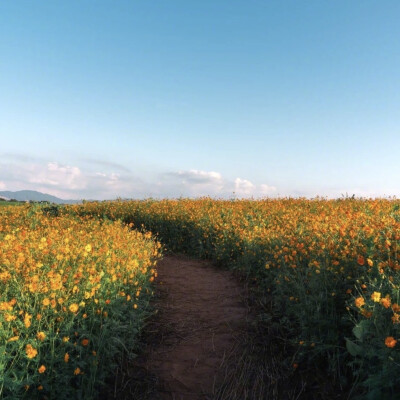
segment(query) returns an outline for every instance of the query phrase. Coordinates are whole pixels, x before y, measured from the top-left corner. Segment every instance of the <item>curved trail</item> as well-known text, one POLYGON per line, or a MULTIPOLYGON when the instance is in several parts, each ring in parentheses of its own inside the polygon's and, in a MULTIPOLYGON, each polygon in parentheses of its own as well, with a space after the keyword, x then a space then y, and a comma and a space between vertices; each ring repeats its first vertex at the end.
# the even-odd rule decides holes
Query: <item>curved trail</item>
POLYGON ((153 395, 155 399, 170 400, 199 400, 212 399, 220 380, 221 366, 226 356, 232 352, 236 342, 236 337, 246 327, 247 309, 242 300, 244 294, 243 289, 228 271, 216 269, 209 261, 194 260, 184 256, 171 255, 166 257, 158 263, 157 289, 159 296, 155 307, 160 310, 153 329, 154 336, 140 364, 156 379, 158 393, 153 395))

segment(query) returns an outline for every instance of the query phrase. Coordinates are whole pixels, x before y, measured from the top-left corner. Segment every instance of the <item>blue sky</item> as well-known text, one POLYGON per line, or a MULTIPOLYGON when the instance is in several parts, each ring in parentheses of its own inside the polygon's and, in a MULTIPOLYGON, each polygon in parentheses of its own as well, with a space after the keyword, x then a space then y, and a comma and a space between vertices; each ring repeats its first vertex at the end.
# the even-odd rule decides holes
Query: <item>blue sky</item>
POLYGON ((35 189, 67 198, 168 197, 209 195, 217 197, 314 196, 339 197, 343 194, 366 196, 391 196, 400 194, 400 56, 400 1, 344 1, 162 0, 124 1, 84 0, 56 1, 0 1, 0 190, 35 189))

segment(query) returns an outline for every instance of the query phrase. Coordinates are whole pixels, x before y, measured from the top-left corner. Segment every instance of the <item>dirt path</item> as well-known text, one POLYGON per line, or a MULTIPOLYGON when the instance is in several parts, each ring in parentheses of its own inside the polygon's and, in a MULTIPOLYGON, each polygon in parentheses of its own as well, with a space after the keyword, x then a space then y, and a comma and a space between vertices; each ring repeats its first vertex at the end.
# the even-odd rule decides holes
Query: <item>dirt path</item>
POLYGON ((160 295, 156 306, 160 309, 154 330, 156 340, 152 342, 143 358, 143 367, 152 375, 156 377, 158 394, 154 398, 169 400, 199 400, 212 399, 214 390, 218 385, 219 375, 224 358, 234 349, 236 336, 246 327, 247 309, 242 300, 244 294, 242 289, 229 271, 219 270, 206 261, 193 260, 186 256, 165 256, 158 264, 158 279, 157 289, 160 295))

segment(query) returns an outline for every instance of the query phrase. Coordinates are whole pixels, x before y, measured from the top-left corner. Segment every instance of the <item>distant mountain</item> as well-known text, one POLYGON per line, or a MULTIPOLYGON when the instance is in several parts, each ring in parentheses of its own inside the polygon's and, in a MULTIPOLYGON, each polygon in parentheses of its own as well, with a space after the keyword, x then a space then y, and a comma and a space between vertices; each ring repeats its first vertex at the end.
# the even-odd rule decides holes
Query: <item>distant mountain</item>
POLYGON ((14 191, 16 192, 8 191, 0 191, 0 197, 7 199, 14 199, 20 201, 46 201, 51 203, 62 204, 66 204, 79 203, 79 200, 64 200, 54 196, 36 191, 26 190, 22 190, 20 191, 14 191))

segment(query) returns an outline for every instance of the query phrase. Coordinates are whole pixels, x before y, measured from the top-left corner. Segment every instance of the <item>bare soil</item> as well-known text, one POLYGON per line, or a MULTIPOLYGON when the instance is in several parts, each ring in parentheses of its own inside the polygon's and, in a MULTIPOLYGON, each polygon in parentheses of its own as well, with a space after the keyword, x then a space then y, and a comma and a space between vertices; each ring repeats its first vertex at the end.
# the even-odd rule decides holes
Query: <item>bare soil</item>
POLYGON ((159 294, 155 307, 159 310, 152 327, 151 341, 145 352, 137 361, 137 367, 145 369, 147 376, 153 376, 157 392, 152 394, 150 398, 165 400, 199 400, 212 399, 222 379, 224 361, 238 346, 237 340, 241 332, 246 329, 248 310, 244 302, 245 294, 243 288, 229 271, 217 269, 210 262, 192 259, 182 255, 169 255, 159 262, 158 267, 157 290, 159 294))

